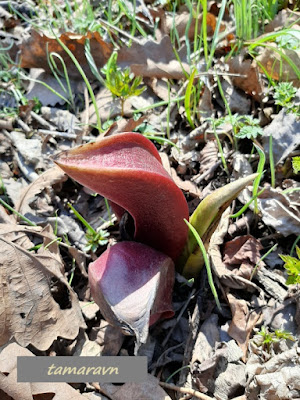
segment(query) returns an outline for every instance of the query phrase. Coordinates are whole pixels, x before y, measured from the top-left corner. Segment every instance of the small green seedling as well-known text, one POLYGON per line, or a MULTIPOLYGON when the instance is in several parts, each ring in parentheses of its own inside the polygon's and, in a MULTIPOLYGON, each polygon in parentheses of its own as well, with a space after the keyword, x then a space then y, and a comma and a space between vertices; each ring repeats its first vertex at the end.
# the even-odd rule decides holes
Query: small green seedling
POLYGON ((295 339, 291 333, 287 331, 280 329, 275 330, 274 332, 270 332, 268 328, 264 326, 262 326, 261 330, 257 334, 261 336, 261 340, 260 345, 265 352, 266 350, 269 354, 274 344, 274 343, 278 343, 281 340, 288 340, 295 341, 295 339))
POLYGON ((129 67, 122 70, 117 64, 117 59, 118 55, 115 51, 111 56, 106 65, 102 70, 106 77, 105 85, 110 91, 114 97, 119 97, 121 102, 121 115, 124 116, 124 105, 126 100, 130 97, 135 96, 139 96, 146 88, 145 86, 139 87, 142 82, 142 77, 134 77, 134 75, 131 71, 129 67))
POLYGON ((259 120, 250 116, 246 115, 238 119, 236 129, 237 127, 237 132, 235 135, 238 139, 242 139, 246 138, 251 139, 256 139, 257 137, 258 136, 263 134, 263 130, 259 125, 259 120))
POLYGON ((275 88, 274 98, 275 102, 275 104, 285 108, 287 112, 287 113, 292 112, 298 115, 300 115, 300 109, 299 105, 296 105, 293 101, 296 94, 297 90, 292 84, 291 82, 280 82, 275 88))
POLYGON ((297 174, 300 172, 300 156, 296 156, 298 157, 293 157, 292 160, 292 165, 294 173, 297 174))
POLYGON ((294 284, 299 284, 300 282, 300 249, 297 245, 296 247, 296 251, 297 255, 298 258, 290 256, 291 255, 280 255, 281 259, 285 262, 284 267, 286 269, 288 276, 286 283, 287 285, 294 284))
POLYGON ((107 244, 108 243, 108 239, 109 233, 105 230, 99 228, 96 230, 92 227, 76 209, 69 203, 68 202, 68 207, 73 211, 75 215, 79 220, 87 229, 85 237, 86 237, 87 243, 87 244, 84 249, 85 252, 96 252, 99 246, 103 246, 107 244))
POLYGON ((97 252, 96 251, 99 246, 103 246, 107 244, 108 243, 108 239, 106 238, 110 235, 109 234, 106 230, 101 229, 97 229, 97 231, 93 230, 87 230, 86 234, 86 238, 88 243, 85 247, 84 249, 87 253, 89 251, 93 252, 97 252))

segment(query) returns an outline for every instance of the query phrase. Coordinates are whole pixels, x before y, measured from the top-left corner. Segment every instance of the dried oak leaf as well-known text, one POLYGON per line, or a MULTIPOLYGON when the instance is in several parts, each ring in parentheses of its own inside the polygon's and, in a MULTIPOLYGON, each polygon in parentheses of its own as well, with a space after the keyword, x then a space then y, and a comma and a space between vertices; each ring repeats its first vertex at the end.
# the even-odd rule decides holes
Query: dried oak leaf
POLYGON ((186 56, 184 52, 180 53, 181 65, 177 60, 174 53, 170 37, 166 35, 158 42, 151 40, 147 40, 142 44, 135 43, 129 48, 123 48, 119 51, 118 58, 118 64, 122 67, 126 67, 130 66, 132 72, 137 76, 176 79, 181 79, 185 78, 182 67, 189 73, 189 67, 186 61, 186 56))
MULTIPOLYGON (((54 52, 59 54, 63 59, 66 65, 70 77, 75 78, 81 78, 81 75, 71 59, 59 44, 55 38, 50 38, 33 30, 31 32, 31 36, 21 44, 20 48, 21 52, 21 68, 43 68, 46 72, 51 72, 47 58, 47 46, 48 48, 48 53, 54 52)), ((89 79, 93 79, 94 77, 85 56, 84 45, 87 38, 90 42, 90 49, 98 69, 104 66, 108 60, 113 50, 113 46, 102 39, 98 32, 89 32, 85 35, 81 35, 67 32, 61 35, 60 39, 69 49, 74 55, 89 79)), ((60 69, 61 67, 59 61, 57 64, 60 69)))
POLYGON ((247 352, 249 338, 253 329, 258 322, 260 318, 260 314, 258 314, 254 311, 250 312, 246 301, 235 297, 228 292, 227 297, 231 309, 232 315, 232 321, 230 325, 228 330, 228 334, 234 339, 235 339, 242 350, 244 354, 243 361, 245 361, 247 352))
POLYGON ((262 80, 260 76, 256 62, 251 60, 244 60, 243 53, 230 59, 227 63, 229 67, 229 72, 234 74, 238 74, 242 76, 235 76, 231 78, 233 85, 242 90, 247 94, 253 97, 257 101, 261 101, 262 95, 264 89, 262 80))
POLYGON ((0 236, 0 253, 2 254, 0 264, 0 283, 2 301, 0 305, 0 345, 5 344, 12 335, 20 345, 25 347, 31 344, 41 351, 47 350, 58 336, 68 339, 75 339, 80 328, 85 328, 77 296, 69 285, 62 272, 63 268, 60 258, 48 250, 44 250, 39 254, 35 254, 26 250, 20 246, 0 236))
POLYGON ((79 393, 67 383, 61 382, 52 382, 48 383, 44 382, 17 382, 17 357, 20 356, 34 356, 34 354, 27 349, 20 346, 16 343, 11 343, 3 349, 0 355, 0 398, 4 400, 32 400, 41 399, 64 400, 68 399, 77 400, 87 399, 79 393))

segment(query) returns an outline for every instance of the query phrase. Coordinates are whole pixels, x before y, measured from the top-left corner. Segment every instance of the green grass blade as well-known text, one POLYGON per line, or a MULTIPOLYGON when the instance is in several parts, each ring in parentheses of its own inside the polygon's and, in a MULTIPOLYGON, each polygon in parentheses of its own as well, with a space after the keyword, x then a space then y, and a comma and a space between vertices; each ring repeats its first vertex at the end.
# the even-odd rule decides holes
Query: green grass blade
POLYGON ((199 235, 194 227, 186 220, 184 220, 185 222, 188 226, 195 238, 201 250, 206 268, 208 277, 208 281, 213 295, 215 299, 218 308, 221 312, 221 306, 219 301, 218 296, 213 280, 209 259, 206 250, 202 241, 199 235))

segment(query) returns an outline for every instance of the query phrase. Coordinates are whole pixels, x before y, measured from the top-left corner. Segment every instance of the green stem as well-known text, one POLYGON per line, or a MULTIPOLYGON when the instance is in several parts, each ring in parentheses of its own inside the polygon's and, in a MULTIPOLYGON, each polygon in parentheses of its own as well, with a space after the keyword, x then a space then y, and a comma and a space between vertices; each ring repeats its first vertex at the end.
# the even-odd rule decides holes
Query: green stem
POLYGON ((3 200, 0 197, 0 203, 6 208, 10 211, 17 215, 18 217, 26 222, 31 226, 37 226, 37 224, 36 224, 14 209, 8 204, 3 200))

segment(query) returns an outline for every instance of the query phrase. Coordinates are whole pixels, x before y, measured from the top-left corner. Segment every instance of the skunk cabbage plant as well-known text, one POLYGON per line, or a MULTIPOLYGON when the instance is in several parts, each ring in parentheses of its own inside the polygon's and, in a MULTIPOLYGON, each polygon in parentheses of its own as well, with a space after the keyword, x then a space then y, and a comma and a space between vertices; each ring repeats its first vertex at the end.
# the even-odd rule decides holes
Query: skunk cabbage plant
POLYGON ((172 316, 171 298, 174 279, 174 263, 182 252, 187 240, 188 228, 184 221, 189 217, 187 203, 183 194, 163 167, 159 154, 155 147, 148 139, 137 133, 122 133, 104 138, 94 143, 83 145, 58 155, 55 161, 68 175, 83 185, 109 199, 114 212, 120 220, 128 214, 133 224, 132 241, 120 242, 106 250, 98 259, 89 266, 89 280, 93 297, 107 321, 121 327, 125 332, 136 335, 138 342, 144 342, 147 336, 148 326, 160 319, 172 316))

